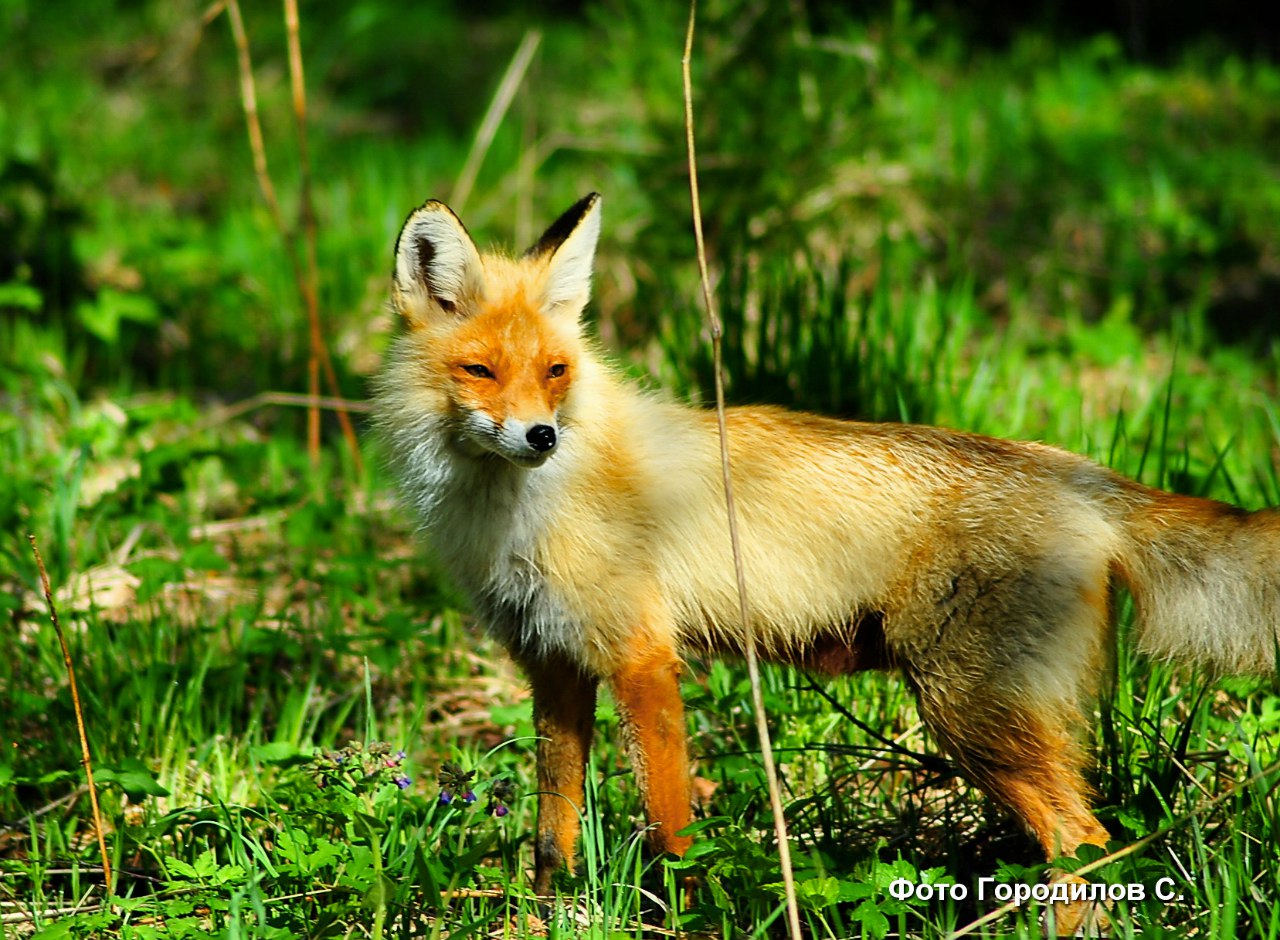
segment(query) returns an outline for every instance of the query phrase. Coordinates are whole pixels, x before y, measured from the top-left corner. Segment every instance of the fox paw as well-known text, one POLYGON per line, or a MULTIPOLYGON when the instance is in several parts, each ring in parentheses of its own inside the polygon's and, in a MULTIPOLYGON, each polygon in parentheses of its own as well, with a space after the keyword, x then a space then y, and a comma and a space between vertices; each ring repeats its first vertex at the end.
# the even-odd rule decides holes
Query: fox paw
MULTIPOLYGON (((1046 937, 1057 938, 1106 938, 1111 936, 1111 923, 1106 902, 1091 900, 1071 900, 1052 903, 1047 909, 1042 919, 1041 924, 1046 937)), ((1063 874, 1050 879, 1054 884, 1090 884, 1084 879, 1073 875, 1063 874)))

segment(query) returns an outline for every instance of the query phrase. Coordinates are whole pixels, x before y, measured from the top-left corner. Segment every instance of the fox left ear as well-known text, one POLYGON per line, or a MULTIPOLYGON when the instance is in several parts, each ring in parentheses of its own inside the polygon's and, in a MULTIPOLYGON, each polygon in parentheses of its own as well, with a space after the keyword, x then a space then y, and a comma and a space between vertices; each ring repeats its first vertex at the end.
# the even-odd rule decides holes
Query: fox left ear
POLYGON ((593 260, 601 228, 600 195, 591 193, 573 205, 552 224, 534 246, 524 254, 527 259, 547 259, 543 301, 548 310, 555 309, 578 317, 590 297, 593 260))

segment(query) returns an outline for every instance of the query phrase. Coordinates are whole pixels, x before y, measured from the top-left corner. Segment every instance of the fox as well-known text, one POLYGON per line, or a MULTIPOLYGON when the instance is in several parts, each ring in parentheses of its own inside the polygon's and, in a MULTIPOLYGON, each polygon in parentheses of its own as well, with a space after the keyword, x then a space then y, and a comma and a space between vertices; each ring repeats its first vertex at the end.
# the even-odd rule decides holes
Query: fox
MULTIPOLYGON (((1217 675, 1274 671, 1280 620, 1280 513, 1156 490, 1061 448, 921 425, 848 421, 764 405, 726 409, 728 456, 749 591, 752 640, 761 658, 832 677, 869 669, 895 671, 910 686, 929 734, 965 778, 1016 816, 1050 861, 1110 837, 1091 809, 1081 735, 1106 666, 1119 585, 1134 598, 1136 646, 1144 655, 1198 665, 1217 675)), ((655 852, 683 855, 691 845, 691 771, 680 682, 687 657, 742 656, 749 637, 740 615, 715 411, 671 400, 623 378, 584 327, 601 225, 600 196, 592 192, 567 209, 523 255, 480 251, 459 218, 443 203, 430 200, 410 214, 395 243, 390 303, 400 323, 373 391, 375 421, 403 495, 449 575, 464 589, 486 631, 506 648, 529 680, 536 736, 537 821, 534 842, 534 890, 548 896, 556 871, 573 869, 599 687, 610 689, 655 852)))

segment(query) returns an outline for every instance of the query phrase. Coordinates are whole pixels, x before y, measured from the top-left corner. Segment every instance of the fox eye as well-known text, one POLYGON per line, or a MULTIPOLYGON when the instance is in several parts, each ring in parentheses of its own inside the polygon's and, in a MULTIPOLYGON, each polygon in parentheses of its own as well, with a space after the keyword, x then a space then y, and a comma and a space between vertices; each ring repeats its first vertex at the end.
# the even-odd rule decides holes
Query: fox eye
POLYGON ((467 364, 462 366, 463 370, 468 374, 477 378, 485 378, 492 379, 494 376, 491 370, 483 364, 467 364))
POLYGON ((563 376, 567 370, 567 366, 562 363, 556 363, 551 366, 548 371, 548 375, 553 378, 558 378, 563 376))

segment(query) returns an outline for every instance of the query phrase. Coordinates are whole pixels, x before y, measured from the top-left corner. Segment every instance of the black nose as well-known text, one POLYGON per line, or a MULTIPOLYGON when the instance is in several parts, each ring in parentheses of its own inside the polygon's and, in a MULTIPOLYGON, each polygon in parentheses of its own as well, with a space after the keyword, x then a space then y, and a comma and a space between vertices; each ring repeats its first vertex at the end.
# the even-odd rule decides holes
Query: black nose
POLYGON ((537 452, 544 453, 552 449, 556 443, 556 432, 554 427, 547 425, 535 425, 526 433, 526 439, 529 445, 537 452))

